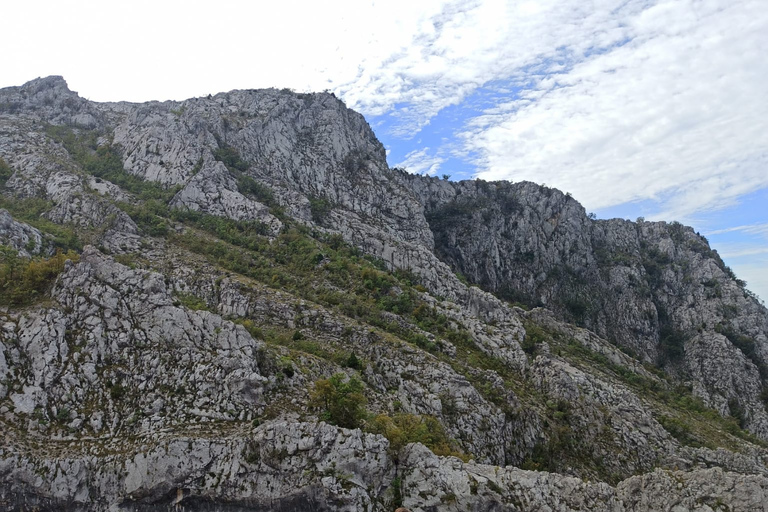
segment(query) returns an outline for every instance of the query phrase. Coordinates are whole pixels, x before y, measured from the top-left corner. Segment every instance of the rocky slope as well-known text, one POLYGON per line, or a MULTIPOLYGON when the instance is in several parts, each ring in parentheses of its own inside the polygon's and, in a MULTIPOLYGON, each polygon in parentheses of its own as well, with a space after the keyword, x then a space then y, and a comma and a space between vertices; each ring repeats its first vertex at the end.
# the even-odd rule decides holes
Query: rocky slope
POLYGON ((6 440, 0 448, 0 506, 12 510, 148 510, 179 505, 186 510, 394 510, 399 504, 417 510, 763 510, 768 487, 766 388, 768 313, 697 234, 680 224, 592 220, 577 202, 555 190, 528 183, 446 182, 387 168, 383 149, 363 119, 330 94, 295 94, 289 91, 238 91, 180 102, 98 104, 81 99, 57 76, 0 91, 0 241, 3 251, 0 347, 0 419, 6 440), (353 419, 333 415, 333 402, 317 400, 321 389, 345 390, 343 381, 360 392, 338 398, 364 407, 353 419), (57 248, 78 252, 65 266, 50 257, 57 248))

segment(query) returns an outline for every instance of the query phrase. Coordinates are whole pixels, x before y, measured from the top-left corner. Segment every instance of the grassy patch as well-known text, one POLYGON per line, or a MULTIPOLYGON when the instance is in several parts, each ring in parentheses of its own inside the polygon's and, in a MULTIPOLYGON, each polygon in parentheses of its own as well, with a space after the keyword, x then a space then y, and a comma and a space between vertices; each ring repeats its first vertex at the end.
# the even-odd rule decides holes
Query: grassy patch
POLYGON ((28 224, 49 235, 48 240, 53 246, 65 252, 70 250, 77 251, 82 251, 82 243, 73 227, 54 223, 41 215, 53 207, 53 203, 39 198, 11 198, 0 196, 0 208, 8 210, 15 219, 28 224))
POLYGON ((210 310, 210 309, 207 303, 204 299, 192 294, 188 293, 176 293, 175 296, 176 302, 180 305, 192 310, 210 310))

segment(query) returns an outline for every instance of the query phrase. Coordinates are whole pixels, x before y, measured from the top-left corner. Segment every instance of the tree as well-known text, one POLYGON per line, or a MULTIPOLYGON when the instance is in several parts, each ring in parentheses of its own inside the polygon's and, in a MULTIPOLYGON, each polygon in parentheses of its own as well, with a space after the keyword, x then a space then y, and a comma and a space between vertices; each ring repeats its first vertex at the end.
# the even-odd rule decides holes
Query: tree
POLYGON ((330 379, 321 379, 315 382, 314 388, 310 390, 310 406, 321 411, 320 418, 325 421, 344 428, 359 428, 367 414, 366 408, 367 400, 363 393, 363 383, 355 376, 348 376, 342 372, 334 374, 330 379))

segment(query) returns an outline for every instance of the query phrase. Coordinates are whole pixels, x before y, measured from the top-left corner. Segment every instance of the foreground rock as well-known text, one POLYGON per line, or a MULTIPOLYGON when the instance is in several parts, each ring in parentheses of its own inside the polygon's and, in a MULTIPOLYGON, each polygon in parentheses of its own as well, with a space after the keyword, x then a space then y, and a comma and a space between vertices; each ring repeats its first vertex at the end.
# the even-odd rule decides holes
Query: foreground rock
POLYGON ((666 510, 763 512, 768 498, 768 477, 746 476, 713 468, 689 472, 658 471, 621 481, 616 487, 553 474, 461 462, 454 458, 437 457, 420 444, 405 446, 396 465, 384 438, 321 424, 275 422, 235 437, 213 440, 190 437, 156 441, 143 452, 100 456, 71 454, 51 459, 16 454, 4 448, 0 453, 0 502, 5 510, 48 510, 81 511, 123 510, 135 511, 172 509, 234 511, 239 510, 392 511, 401 503, 413 512, 481 510, 529 510, 639 512, 666 510))

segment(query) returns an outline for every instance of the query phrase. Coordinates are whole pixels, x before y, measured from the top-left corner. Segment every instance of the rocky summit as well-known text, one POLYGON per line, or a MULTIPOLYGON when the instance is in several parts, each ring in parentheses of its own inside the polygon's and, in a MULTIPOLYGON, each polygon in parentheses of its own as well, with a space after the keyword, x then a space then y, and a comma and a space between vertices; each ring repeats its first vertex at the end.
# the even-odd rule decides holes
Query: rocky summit
POLYGON ((243 90, 180 102, 94 103, 77 96, 61 77, 48 77, 0 92, 0 509, 12 511, 394 511, 401 506, 411 511, 767 511, 768 499, 768 311, 695 231, 678 223, 593 219, 569 194, 527 182, 445 181, 389 168, 381 145, 362 116, 350 110, 332 94, 297 94, 288 90, 243 90))

